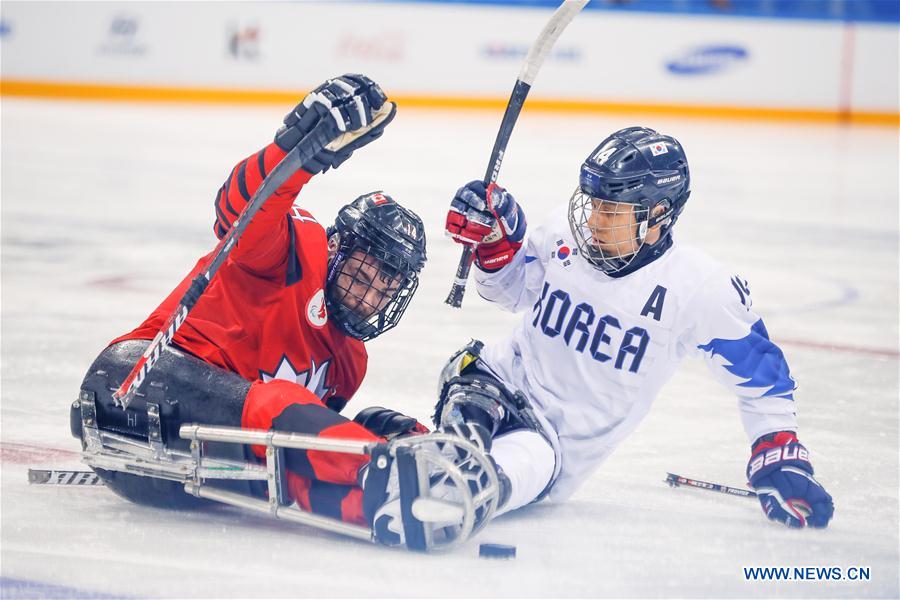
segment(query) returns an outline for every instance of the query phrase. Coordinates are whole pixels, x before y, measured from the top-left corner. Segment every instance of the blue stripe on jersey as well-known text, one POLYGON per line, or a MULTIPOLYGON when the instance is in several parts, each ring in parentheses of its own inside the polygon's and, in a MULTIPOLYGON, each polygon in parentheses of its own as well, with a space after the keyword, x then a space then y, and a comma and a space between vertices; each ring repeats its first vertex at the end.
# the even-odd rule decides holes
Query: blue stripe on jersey
POLYGON ((530 256, 526 255, 525 258, 525 264, 530 263, 538 259, 534 256, 530 256))
POLYGON ((733 340, 714 338, 707 344, 698 346, 699 349, 714 355, 721 355, 727 362, 724 368, 735 376, 745 379, 744 383, 738 384, 739 387, 770 388, 763 396, 771 396, 782 397, 793 400, 792 391, 797 387, 790 375, 789 369, 781 350, 771 342, 763 321, 759 319, 752 327, 750 333, 744 338, 733 340))

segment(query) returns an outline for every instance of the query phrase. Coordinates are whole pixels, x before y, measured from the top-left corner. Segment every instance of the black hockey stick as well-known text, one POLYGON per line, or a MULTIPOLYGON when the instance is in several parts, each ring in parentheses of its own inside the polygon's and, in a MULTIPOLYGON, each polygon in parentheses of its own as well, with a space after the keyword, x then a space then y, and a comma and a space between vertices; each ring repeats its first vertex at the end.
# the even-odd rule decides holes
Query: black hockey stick
POLYGON ((283 158, 267 176, 235 221, 230 229, 217 245, 209 262, 193 280, 174 311, 167 319, 127 377, 113 394, 113 401, 124 410, 131 402, 136 392, 160 356, 163 350, 172 340, 176 332, 185 321, 189 313, 209 284, 212 278, 227 258, 253 217, 273 193, 298 170, 334 139, 330 134, 333 124, 324 120, 311 131, 283 158))
MULTIPOLYGON (((484 179, 488 209, 494 213, 491 198, 510 136, 538 71, 547 55, 557 39, 579 11, 586 5, 589 0, 565 0, 551 17, 530 49, 515 84, 504 114, 492 151, 484 179)), ((474 245, 464 245, 453 285, 445 303, 453 307, 459 308, 462 302, 469 273, 474 256, 474 245)))
POLYGON ((86 470, 60 470, 28 469, 28 480, 30 484, 68 485, 71 486, 100 486, 104 483, 94 471, 86 470))
POLYGON ((669 472, 665 481, 672 488, 683 486, 682 485, 710 491, 718 492, 739 497, 756 498, 757 496, 756 492, 741 488, 736 488, 720 484, 712 483, 688 478, 678 475, 669 472))

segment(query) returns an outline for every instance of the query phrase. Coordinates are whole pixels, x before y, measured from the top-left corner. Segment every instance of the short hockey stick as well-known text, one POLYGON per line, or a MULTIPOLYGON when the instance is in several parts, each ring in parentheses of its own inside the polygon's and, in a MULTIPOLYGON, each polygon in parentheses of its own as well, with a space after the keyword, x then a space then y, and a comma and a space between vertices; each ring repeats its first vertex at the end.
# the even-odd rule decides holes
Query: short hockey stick
MULTIPOLYGON (((189 313, 209 284, 212 278, 227 258, 253 217, 273 193, 292 175, 336 138, 328 136, 332 124, 324 120, 305 136, 276 166, 262 183, 224 237, 220 240, 208 264, 193 280, 174 311, 168 318, 127 377, 113 394, 114 402, 124 410, 131 402, 136 392, 160 356, 162 351, 172 340, 189 313)), ((370 123, 370 127, 389 116, 393 105, 385 101, 384 106, 378 111, 370 123)), ((366 132, 368 128, 357 131, 341 133, 338 138, 343 145, 366 132)))
POLYGON ((688 478, 678 475, 669 472, 665 481, 670 487, 676 487, 685 486, 737 496, 752 498, 757 498, 756 492, 741 488, 736 488, 720 484, 712 483, 688 478))
MULTIPOLYGON (((586 5, 589 0, 564 0, 543 29, 529 50, 510 97, 491 154, 488 166, 484 178, 488 208, 493 213, 491 198, 509 139, 533 82, 544 60, 559 36, 580 10, 586 5)), ((461 306, 469 273, 474 256, 474 245, 467 245, 463 248, 453 285, 445 303, 457 309, 461 306)))
POLYGON ((75 486, 99 486, 104 484, 95 472, 88 470, 60 470, 28 469, 28 483, 35 484, 64 485, 75 486))

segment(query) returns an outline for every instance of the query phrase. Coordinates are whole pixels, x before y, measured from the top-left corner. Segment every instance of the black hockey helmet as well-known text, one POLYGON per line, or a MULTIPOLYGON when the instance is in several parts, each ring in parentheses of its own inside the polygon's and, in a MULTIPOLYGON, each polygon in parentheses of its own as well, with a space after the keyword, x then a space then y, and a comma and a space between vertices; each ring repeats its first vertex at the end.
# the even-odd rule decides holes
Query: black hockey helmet
POLYGON ((396 326, 418 286, 418 277, 426 260, 424 224, 416 214, 398 204, 389 196, 378 190, 361 196, 340 210, 334 225, 328 228, 327 234, 332 254, 326 280, 326 304, 331 318, 349 336, 362 341, 368 341, 396 326))
POLYGON ((690 194, 690 176, 687 160, 682 146, 676 139, 644 127, 630 127, 618 131, 606 138, 583 163, 580 170, 579 186, 571 198, 569 208, 569 224, 582 256, 595 267, 610 275, 633 271, 662 254, 671 245, 671 229, 684 207, 690 194), (626 253, 605 251, 592 242, 594 233, 589 223, 591 215, 600 200, 605 205, 633 210, 636 222, 633 238, 634 243, 626 253), (662 225, 659 239, 652 244, 644 244, 647 233, 658 224, 662 225), (654 216, 653 211, 661 206, 663 210, 654 216), (632 209, 622 205, 634 205, 632 209))

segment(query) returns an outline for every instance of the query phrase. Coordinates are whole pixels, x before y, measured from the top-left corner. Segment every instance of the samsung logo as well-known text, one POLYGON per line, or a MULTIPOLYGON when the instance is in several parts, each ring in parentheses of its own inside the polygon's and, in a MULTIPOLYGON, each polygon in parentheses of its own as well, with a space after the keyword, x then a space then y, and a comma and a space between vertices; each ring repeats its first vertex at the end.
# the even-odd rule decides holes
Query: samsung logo
POLYGON ((729 45, 717 45, 715 46, 706 46, 694 49, 667 63, 666 68, 669 72, 678 75, 707 75, 722 72, 748 59, 749 53, 744 47, 729 45))

